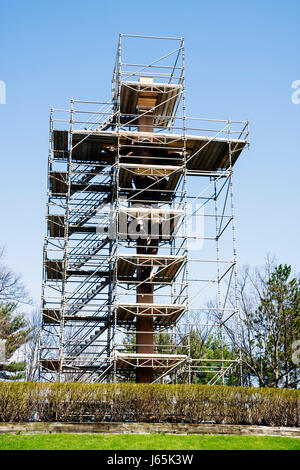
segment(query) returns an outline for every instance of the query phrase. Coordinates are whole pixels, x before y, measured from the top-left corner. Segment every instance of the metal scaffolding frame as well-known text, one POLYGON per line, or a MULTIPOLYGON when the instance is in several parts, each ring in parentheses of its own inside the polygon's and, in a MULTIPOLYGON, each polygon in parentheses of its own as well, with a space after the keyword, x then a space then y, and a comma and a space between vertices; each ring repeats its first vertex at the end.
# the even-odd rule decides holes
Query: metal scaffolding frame
POLYGON ((235 318, 239 328, 239 315, 236 292, 236 255, 233 192, 233 166, 243 149, 249 146, 248 122, 191 118, 186 115, 185 93, 184 38, 166 38, 120 34, 112 82, 112 99, 107 102, 71 100, 70 109, 52 109, 50 119, 50 149, 48 163, 47 235, 44 242, 42 301, 42 333, 40 341, 40 379, 52 381, 85 381, 92 382, 132 380, 135 375, 145 382, 192 382, 204 374, 210 374, 210 383, 218 383, 243 363, 239 349, 233 358, 225 358, 224 349, 229 340, 225 326, 235 318), (218 334, 222 353, 220 358, 212 359, 201 353, 195 356, 192 343, 193 335, 199 330, 218 334), (130 51, 142 55, 155 54, 156 48, 161 54, 146 63, 129 59, 130 51))

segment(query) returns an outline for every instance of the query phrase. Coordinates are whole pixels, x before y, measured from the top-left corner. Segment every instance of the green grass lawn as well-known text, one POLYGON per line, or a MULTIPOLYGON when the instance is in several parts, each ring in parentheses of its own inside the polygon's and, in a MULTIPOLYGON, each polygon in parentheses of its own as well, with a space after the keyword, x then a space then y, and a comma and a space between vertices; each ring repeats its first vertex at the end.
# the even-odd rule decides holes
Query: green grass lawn
POLYGON ((284 437, 236 436, 182 435, 124 435, 82 434, 48 434, 26 435, 6 435, 0 435, 0 450, 300 450, 300 439, 284 437))

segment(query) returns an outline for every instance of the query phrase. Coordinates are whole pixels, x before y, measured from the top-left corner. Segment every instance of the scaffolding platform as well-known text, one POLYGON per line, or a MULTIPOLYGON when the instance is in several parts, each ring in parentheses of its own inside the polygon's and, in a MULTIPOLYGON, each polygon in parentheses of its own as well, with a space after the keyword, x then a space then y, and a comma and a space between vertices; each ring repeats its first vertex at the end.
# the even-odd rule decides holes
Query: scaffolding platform
POLYGON ((50 190, 52 194, 52 196, 63 196, 66 194, 67 190, 67 186, 66 177, 67 173, 65 172, 56 172, 52 171, 49 175, 50 190))
POLYGON ((185 261, 185 256, 172 256, 150 255, 121 255, 120 253, 117 263, 117 276, 118 280, 127 282, 135 279, 134 276, 138 268, 149 267, 153 268, 153 270, 150 281, 163 283, 166 282, 171 282, 176 276, 185 261))
POLYGON ((179 319, 186 310, 186 307, 183 305, 178 305, 174 304, 168 305, 157 304, 127 303, 123 303, 117 305, 116 309, 117 321, 121 323, 132 322, 138 317, 142 317, 144 316, 153 318, 155 326, 170 326, 179 319))
POLYGON ((133 369, 137 367, 143 367, 155 369, 159 369, 161 373, 169 369, 177 366, 186 361, 187 357, 186 355, 164 354, 150 354, 128 353, 121 353, 117 352, 115 356, 116 365, 117 369, 133 369))
POLYGON ((96 233, 97 231, 97 224, 93 225, 86 225, 82 226, 78 225, 69 225, 69 232, 70 234, 78 232, 79 233, 96 233))
POLYGON ((50 237, 55 238, 63 238, 65 234, 65 217, 62 215, 50 215, 47 217, 48 221, 48 232, 50 237))
POLYGON ((165 184, 163 190, 166 191, 174 191, 177 185, 179 179, 182 174, 183 170, 182 166, 159 165, 155 165, 135 164, 133 163, 129 164, 122 163, 120 166, 120 172, 119 176, 120 188, 132 188, 132 182, 134 177, 139 176, 152 176, 156 177, 158 181, 164 178, 165 184))
POLYGON ((60 361, 57 359, 40 359, 40 364, 43 370, 46 371, 58 371, 60 367, 60 361))
MULTIPOLYGON (((98 316, 86 315, 82 314, 84 315, 64 315, 64 321, 77 322, 84 322, 99 323, 107 321, 107 316, 98 316)), ((45 324, 49 324, 58 323, 62 320, 61 310, 57 309, 43 309, 43 320, 45 324)))
POLYGON ((63 261, 61 260, 45 260, 45 264, 46 278, 49 280, 62 280, 63 276, 63 261))
MULTIPOLYGON (((180 134, 169 134, 145 132, 144 133, 131 131, 98 131, 78 130, 73 132, 72 141, 73 148, 72 153, 72 159, 85 162, 101 162, 112 166, 115 162, 115 158, 102 151, 110 147, 116 147, 118 143, 118 137, 122 147, 126 148, 129 152, 133 152, 137 149, 136 144, 147 141, 149 146, 154 144, 156 149, 163 149, 171 153, 183 151, 184 144, 189 155, 187 159, 187 170, 193 170, 214 171, 221 169, 228 168, 230 164, 230 158, 229 154, 231 153, 231 162, 233 166, 244 147, 248 144, 248 141, 243 139, 223 138, 203 136, 189 135, 184 136, 180 134), (229 151, 229 143, 232 147, 229 151)), ((63 136, 65 131, 55 130, 55 134, 62 134, 61 138, 57 138, 55 151, 59 157, 63 158, 66 153, 63 136)), ((122 155, 121 162, 125 161, 130 157, 122 155)), ((168 155, 166 157, 165 165, 168 159, 168 155)))
MULTIPOLYGON (((50 191, 52 197, 65 197, 67 190, 67 172, 51 172, 49 177, 50 185, 50 191)), ((106 184, 94 183, 89 183, 90 179, 92 179, 94 175, 90 175, 90 177, 86 177, 86 183, 76 182, 71 182, 71 194, 81 191, 90 192, 94 192, 111 193, 112 189, 110 185, 106 184)))
POLYGON ((163 83, 145 82, 141 80, 140 82, 128 81, 121 82, 120 105, 121 114, 130 115, 127 120, 133 125, 132 121, 136 122, 137 118, 132 116, 135 115, 137 106, 149 106, 153 108, 154 124, 155 126, 166 127, 173 115, 174 109, 182 90, 182 85, 163 83))
POLYGON ((45 324, 49 324, 58 323, 61 321, 61 311, 58 309, 43 309, 42 311, 43 321, 45 324))
MULTIPOLYGON (((63 264, 62 260, 46 260, 45 265, 46 275, 48 280, 62 280, 64 271, 63 270, 63 264)), ((91 270, 77 269, 73 269, 67 269, 66 274, 67 278, 71 276, 81 276, 88 277, 92 276, 99 277, 109 277, 109 271, 100 270, 94 269, 96 270, 91 270)))
MULTIPOLYGON (((63 238, 65 234, 65 217, 60 215, 50 215, 47 217, 48 221, 48 231, 49 237, 54 238, 63 238)), ((94 225, 69 225, 69 234, 76 233, 76 232, 81 233, 97 233, 97 223, 94 225)))
POLYGON ((53 155, 55 159, 68 158, 69 154, 69 144, 68 146, 69 139, 69 135, 68 131, 62 130, 53 130, 52 142, 53 148, 53 155))
MULTIPOLYGON (((102 364, 83 364, 79 362, 74 361, 72 357, 68 358, 65 358, 65 362, 62 365, 62 372, 83 371, 87 372, 101 369, 102 364)), ((53 372, 59 372, 61 365, 60 359, 40 359, 40 365, 44 371, 53 372)))

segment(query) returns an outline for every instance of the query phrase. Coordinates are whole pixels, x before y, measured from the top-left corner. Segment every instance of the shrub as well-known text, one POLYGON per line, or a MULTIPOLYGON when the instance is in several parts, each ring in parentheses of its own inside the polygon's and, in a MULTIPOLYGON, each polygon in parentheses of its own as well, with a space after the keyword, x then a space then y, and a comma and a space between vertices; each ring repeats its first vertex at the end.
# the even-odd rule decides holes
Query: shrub
POLYGON ((195 423, 208 422, 221 423, 266 425, 271 426, 299 426, 300 418, 300 391, 296 390, 198 385, 156 385, 127 383, 114 384, 52 383, 14 382, 0 382, 0 422, 27 422, 31 420, 70 422, 101 422, 105 421, 118 422, 130 421, 141 422, 176 422, 195 423))

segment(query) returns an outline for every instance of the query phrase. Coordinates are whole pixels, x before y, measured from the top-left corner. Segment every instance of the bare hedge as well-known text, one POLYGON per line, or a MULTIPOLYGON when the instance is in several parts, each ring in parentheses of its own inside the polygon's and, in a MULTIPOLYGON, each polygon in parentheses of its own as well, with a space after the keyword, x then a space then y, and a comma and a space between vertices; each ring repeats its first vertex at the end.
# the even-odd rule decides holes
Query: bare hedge
POLYGON ((300 418, 300 391, 296 390, 238 387, 190 385, 155 385, 126 383, 122 384, 42 383, 21 382, 0 383, 0 422, 19 422, 38 421, 51 422, 55 421, 64 422, 122 422, 126 421, 143 422, 171 422, 200 423, 204 422, 278 426, 299 426, 300 418))

